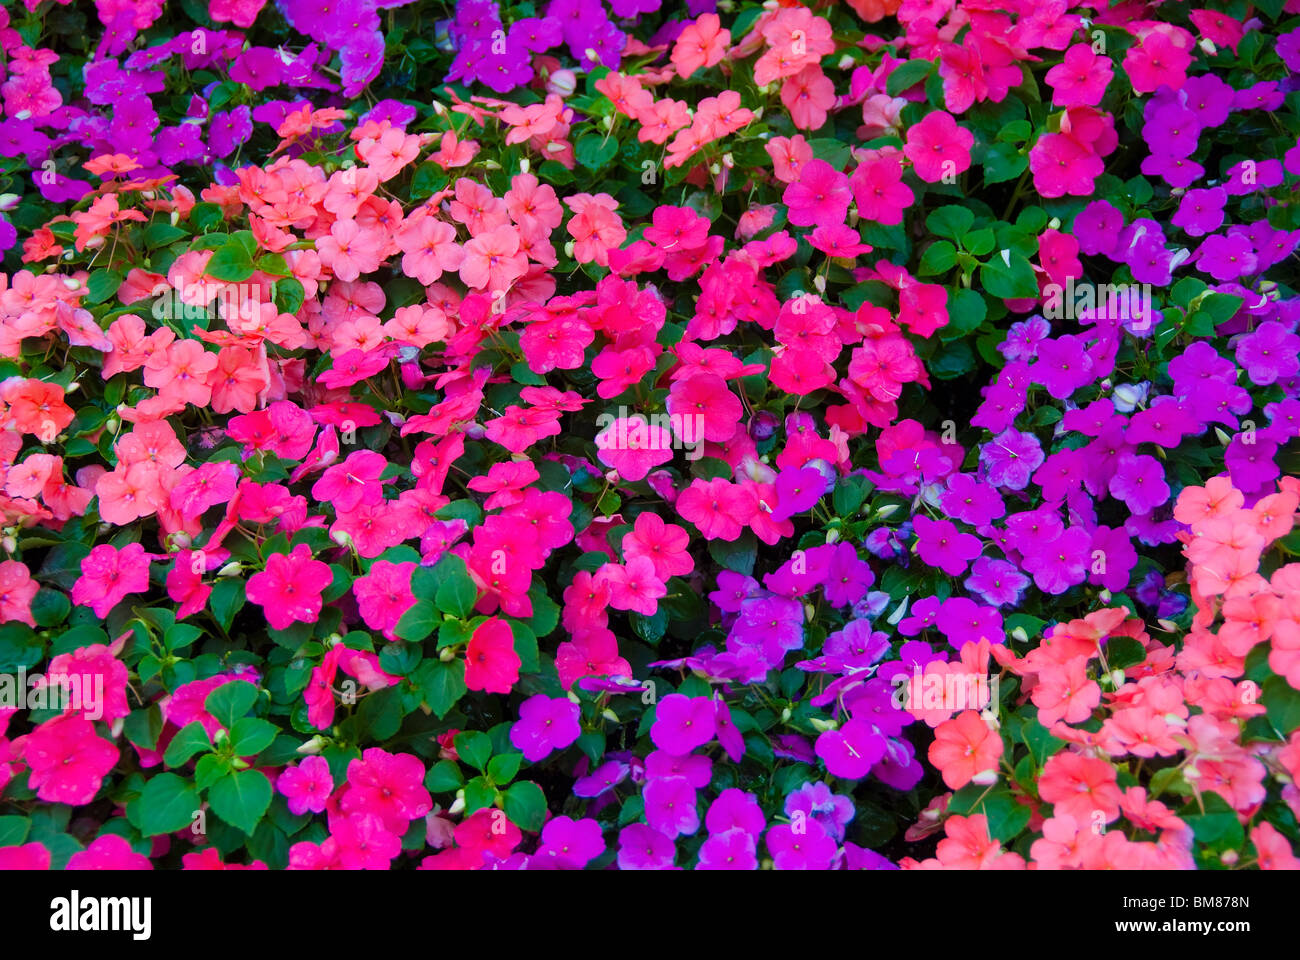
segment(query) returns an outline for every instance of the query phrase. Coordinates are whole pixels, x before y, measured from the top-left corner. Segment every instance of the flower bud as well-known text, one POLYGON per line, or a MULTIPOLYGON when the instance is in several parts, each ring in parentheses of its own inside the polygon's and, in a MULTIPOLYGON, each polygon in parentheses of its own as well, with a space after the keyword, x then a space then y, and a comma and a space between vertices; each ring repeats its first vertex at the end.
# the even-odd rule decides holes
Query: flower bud
POLYGON ((838 724, 835 720, 824 719, 813 717, 809 721, 814 728, 821 732, 828 732, 838 729, 838 724))
POLYGON ((998 772, 995 767, 978 773, 971 778, 971 782, 981 786, 989 786, 997 782, 998 778, 998 772))
POLYGON ((448 813, 454 815, 460 815, 464 810, 466 806, 464 788, 457 790, 455 802, 448 808, 448 813))
POLYGON ((228 578, 238 576, 242 569, 242 564, 238 561, 231 561, 219 569, 217 573, 217 578, 228 578))
POLYGON ((300 755, 315 755, 320 753, 325 745, 325 738, 317 734, 309 741, 296 748, 296 752, 300 755))
POLYGON ((452 661, 455 657, 454 650, 450 647, 445 647, 439 654, 440 661, 445 663, 452 661))

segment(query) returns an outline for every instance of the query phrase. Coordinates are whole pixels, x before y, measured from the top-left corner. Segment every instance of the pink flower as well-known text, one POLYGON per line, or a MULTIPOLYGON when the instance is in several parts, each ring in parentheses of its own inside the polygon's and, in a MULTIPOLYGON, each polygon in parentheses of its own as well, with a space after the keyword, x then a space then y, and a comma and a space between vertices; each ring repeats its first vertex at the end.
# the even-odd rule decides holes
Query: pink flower
POLYGON ((646 616, 653 616, 657 609, 657 600, 667 594, 667 587, 657 576, 653 562, 648 557, 638 556, 631 559, 624 565, 607 563, 598 570, 597 578, 609 584, 611 591, 610 607, 620 610, 632 610, 646 616))
POLYGON ((346 814, 362 813, 376 815, 381 818, 385 829, 399 836, 404 834, 410 821, 424 817, 432 808, 432 797, 423 784, 426 771, 423 763, 411 754, 393 754, 379 748, 369 748, 364 751, 361 759, 353 759, 348 766, 346 791, 340 796, 339 807, 346 814))
POLYGON ((132 543, 121 549, 105 544, 97 545, 81 563, 82 575, 73 586, 71 597, 74 604, 91 607, 97 617, 104 618, 128 594, 146 592, 149 588, 149 569, 150 557, 139 543, 132 543))
POLYGON ((788 216, 789 223, 796 226, 811 226, 815 224, 832 225, 844 222, 852 197, 848 184, 848 178, 822 159, 812 159, 803 166, 799 179, 785 189, 782 199, 789 209, 788 216))
POLYGON ((634 482, 645 478, 652 468, 673 459, 673 437, 664 426, 650 424, 641 416, 619 418, 599 432, 595 440, 600 461, 618 472, 621 479, 634 482))
POLYGON ((246 589, 248 599, 262 606, 267 620, 271 627, 278 630, 285 630, 295 622, 315 623, 322 609, 322 592, 332 583, 333 573, 327 564, 313 559, 310 548, 301 542, 288 555, 277 553, 268 558, 265 570, 249 578, 246 589))
POLYGON ((39 800, 76 806, 91 803, 105 778, 119 760, 119 749, 111 742, 98 736, 91 722, 78 715, 62 715, 41 724, 25 741, 24 758, 31 770, 29 786, 36 789, 39 800))
POLYGON ((289 811, 297 817, 307 812, 320 813, 325 811, 327 801, 334 786, 328 762, 319 756, 308 756, 296 766, 287 767, 276 780, 276 788, 287 798, 289 811))
POLYGON ((30 571, 24 563, 14 560, 6 560, 0 563, 0 623, 15 621, 24 623, 32 627, 36 626, 31 611, 32 601, 39 589, 39 584, 31 578, 30 571))
POLYGON ((68 860, 66 870, 153 870, 153 865, 147 856, 134 852, 125 838, 115 834, 104 834, 95 839, 85 850, 73 854, 68 860))
POLYGON ((504 620, 493 617, 480 624, 472 636, 466 650, 465 682, 468 689, 494 693, 508 694, 518 680, 521 661, 515 649, 511 626, 504 620))
POLYGON ((23 845, 0 848, 0 871, 45 870, 50 869, 50 851, 38 842, 32 842, 23 845))
POLYGON ((945 111, 935 111, 927 114, 923 120, 908 129, 904 154, 912 163, 917 176, 925 182, 934 183, 943 180, 945 176, 954 177, 968 169, 971 164, 970 150, 974 142, 974 134, 958 125, 954 118, 945 111))
POLYGON ((367 626, 380 631, 390 641, 396 639, 395 629, 403 614, 415 604, 415 598, 411 590, 411 578, 418 564, 413 561, 398 563, 380 560, 372 564, 368 573, 354 581, 353 588, 361 615, 367 626))
POLYGON ((82 706, 89 719, 109 722, 128 715, 130 710, 126 694, 128 679, 128 670, 107 645, 95 644, 53 657, 46 672, 47 678, 52 686, 79 690, 82 706), (102 684, 102 700, 96 686, 96 679, 102 684))

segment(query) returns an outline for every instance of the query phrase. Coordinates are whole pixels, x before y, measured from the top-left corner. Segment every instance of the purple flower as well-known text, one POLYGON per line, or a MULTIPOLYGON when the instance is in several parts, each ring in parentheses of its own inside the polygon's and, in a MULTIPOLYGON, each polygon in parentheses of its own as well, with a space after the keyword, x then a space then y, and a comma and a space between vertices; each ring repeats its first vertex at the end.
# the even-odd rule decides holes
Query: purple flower
POLYGON ((935 624, 955 649, 959 649, 966 644, 986 639, 993 643, 1002 643, 1005 639, 1002 616, 994 607, 981 606, 966 597, 953 597, 943 602, 935 624))
POLYGON ((1099 526, 1095 529, 1091 547, 1092 559, 1089 569, 1089 582, 1114 592, 1125 590, 1128 586, 1131 572, 1138 562, 1137 552, 1125 530, 1099 526))
POLYGON ((777 504, 771 515, 773 520, 781 521, 810 510, 818 503, 826 491, 826 482, 820 471, 810 466, 796 469, 783 469, 778 473, 775 483, 777 504))
POLYGON ((155 141, 155 145, 160 161, 169 166, 201 158, 204 153, 204 146, 198 125, 193 123, 183 123, 178 125, 165 127, 160 130, 155 141))
POLYGON ((908 791, 919 783, 925 772, 920 762, 916 760, 915 749, 909 741, 891 738, 885 757, 873 769, 872 773, 875 778, 895 790, 908 791))
POLYGON ((997 348, 1008 361, 1028 361, 1035 358, 1038 343, 1049 336, 1051 332, 1051 325, 1042 316, 1035 315, 1026 320, 1013 323, 1009 329, 1006 338, 997 348))
POLYGON ((980 555, 982 547, 979 538, 970 534, 960 533, 950 521, 944 520, 935 521, 918 514, 913 520, 917 532, 919 556, 927 565, 941 569, 951 576, 958 576, 966 572, 970 560, 980 555))
POLYGON ((669 838, 675 838, 681 834, 692 835, 698 830, 700 823, 696 802, 696 789, 683 777, 671 776, 646 781, 642 794, 646 819, 651 828, 669 838))
POLYGON ((775 571, 764 577, 764 585, 770 592, 789 598, 800 598, 826 581, 835 547, 831 544, 797 550, 775 571))
POLYGON ((1044 462, 1045 456, 1038 440, 1032 433, 1023 433, 1013 429, 1008 429, 983 445, 980 455, 980 461, 984 468, 988 483, 1013 490, 1022 490, 1029 484, 1032 474, 1044 462))
POLYGON ((510 729, 510 741, 531 762, 538 762, 555 750, 562 749, 576 741, 581 734, 579 722, 579 706, 566 698, 551 698, 543 694, 536 694, 520 704, 520 718, 510 729))
POLYGON ((1216 234, 1205 238, 1193 257, 1199 271, 1212 275, 1218 281, 1227 281, 1256 272, 1257 263, 1252 244, 1243 236, 1225 236, 1216 234))
POLYGON ((576 821, 567 816, 559 816, 548 821, 543 828, 541 835, 542 842, 534 856, 538 858, 554 858, 558 865, 574 869, 581 869, 604 852, 606 848, 600 824, 595 820, 587 818, 576 821))
POLYGON ((1164 478, 1164 471, 1159 461, 1152 456, 1129 454, 1119 456, 1114 476, 1110 479, 1108 488, 1111 495, 1124 501, 1134 514, 1146 513, 1168 501, 1170 496, 1170 489, 1164 478))
POLYGON ((707 870, 756 870, 758 866, 756 841, 754 835, 740 828, 734 828, 711 835, 701 846, 696 869, 707 870))
POLYGON ((714 705, 715 732, 718 740, 728 757, 734 763, 739 763, 746 751, 746 746, 742 735, 735 725, 730 712, 730 707, 721 696, 715 696, 714 705))
POLYGON ((885 748, 885 737, 863 720, 851 719, 839 728, 821 733, 816 741, 815 750, 824 763, 828 772, 837 777, 856 780, 865 777, 876 762, 883 757, 885 748))
POLYGON ((991 486, 979 483, 973 475, 958 473, 949 476, 947 490, 941 500, 941 508, 948 516, 976 526, 988 523, 1005 515, 1006 509, 1003 500, 991 486))
POLYGON ((1030 582, 1029 578, 1020 573, 1016 566, 1004 560, 985 557, 976 558, 972 567, 971 574, 964 582, 965 588, 979 595, 985 602, 994 606, 1017 606, 1023 593, 1030 582))
POLYGON ((934 625, 942 602, 936 597, 927 597, 916 601, 911 607, 909 616, 902 619, 898 625, 899 632, 905 636, 914 636, 934 625))
POLYGON ((1027 388, 1007 386, 1000 383, 986 388, 984 398, 971 422, 973 426, 983 427, 993 433, 998 433, 1010 428, 1015 418, 1026 406, 1027 388))
POLYGON ((1105 255, 1112 258, 1118 244, 1119 236, 1125 225, 1123 213, 1105 200, 1097 200, 1091 202, 1076 215, 1073 226, 1074 234, 1080 245, 1080 251, 1088 256, 1105 255))
POLYGON ((516 20, 510 27, 508 38, 510 43, 530 52, 543 52, 560 44, 564 38, 562 27, 553 20, 533 17, 516 20))
POLYGON ((1147 143, 1155 145, 1159 152, 1178 158, 1188 157, 1196 150, 1200 131, 1200 125, 1194 112, 1176 103, 1171 103, 1153 110, 1143 128, 1143 136, 1147 143))
POLYGON ((1092 539, 1088 531, 1081 527, 1071 526, 1050 542, 1039 545, 1037 550, 1025 554, 1022 566, 1024 570, 1032 575, 1038 588, 1048 594, 1058 595, 1086 579, 1092 539))
POLYGON ((1189 190, 1182 198, 1177 212, 1173 216, 1170 222, 1183 229, 1188 236, 1198 237, 1203 236, 1217 229, 1223 223, 1227 192, 1221 187, 1189 190))
POLYGON ((867 590, 876 580, 869 565, 861 559, 855 547, 844 541, 834 545, 829 564, 826 570, 823 592, 826 599, 834 608, 855 604, 866 594, 867 590))
POLYGON ((1185 101, 1187 109, 1191 111, 1202 128, 1211 128, 1219 126, 1226 122, 1233 107, 1235 90, 1213 73, 1206 73, 1187 78, 1180 91, 1185 101))
POLYGON ((705 826, 710 834, 722 834, 734 829, 741 829, 754 836, 759 835, 766 826, 766 821, 756 797, 752 794, 733 787, 725 789, 713 802, 706 813, 705 826))
POLYGON ((1058 536, 1064 529, 1058 503, 1046 503, 1031 511, 1022 511, 1008 517, 1006 525, 1016 549, 1024 552, 1038 544, 1048 542, 1058 536))
POLYGON ((743 603, 740 615, 733 627, 731 636, 740 644, 760 647, 768 660, 778 664, 786 652, 797 649, 802 645, 804 632, 803 625, 804 616, 803 605, 798 601, 790 598, 773 596, 748 599, 743 603))
POLYGON ((628 764, 612 760, 608 760, 587 776, 578 778, 574 786, 574 795, 583 798, 592 798, 597 797, 611 790, 628 776, 630 769, 628 764))
POLYGON ((1290 331, 1279 322, 1270 320, 1263 323, 1251 333, 1237 339, 1235 354, 1237 362, 1245 369, 1251 381, 1257 385, 1264 386, 1293 377, 1300 369, 1300 337, 1290 331))
POLYGON ((759 583, 751 577, 736 572, 724 570, 717 575, 718 589, 708 595, 710 601, 725 613, 739 613, 743 602, 759 588, 759 583))
POLYGON ((236 82, 246 84, 254 91, 259 91, 280 84, 283 76, 284 64, 277 50, 269 47, 254 46, 243 52, 230 67, 230 78, 236 82))
POLYGON ((843 839, 846 826, 854 816, 854 806, 851 797, 836 794, 822 781, 805 783, 786 797, 784 808, 785 815, 793 820, 801 813, 809 824, 816 822, 824 828, 830 838, 837 842, 843 839))
POLYGON ((1224 459, 1233 485, 1245 494, 1251 494, 1272 483, 1281 473, 1275 461, 1278 445, 1263 435, 1247 433, 1239 433, 1232 438, 1225 451, 1224 459))
POLYGON ((708 786, 712 776, 712 761, 708 756, 691 754, 675 755, 662 750, 654 750, 645 759, 645 775, 647 780, 669 777, 684 778, 694 789, 702 789, 708 786))
POLYGON ((1180 401, 1171 397, 1159 397, 1146 409, 1138 412, 1131 418, 1128 428, 1128 440, 1134 444, 1152 443, 1168 449, 1177 448, 1183 436, 1197 432, 1197 425, 1180 401))
POLYGON ((657 747, 671 754, 684 755, 711 741, 715 734, 715 724, 713 703, 710 697, 690 697, 674 693, 665 697, 657 703, 654 723, 651 728, 651 739, 657 747))
POLYGON ((673 840, 645 824, 633 823, 622 829, 619 834, 619 851, 617 857, 619 870, 663 870, 674 869, 673 862, 676 850, 673 840))
POLYGON ((252 136, 252 111, 247 105, 240 105, 229 111, 220 111, 214 114, 209 123, 208 146, 213 155, 222 159, 226 158, 239 146, 246 142, 252 136))

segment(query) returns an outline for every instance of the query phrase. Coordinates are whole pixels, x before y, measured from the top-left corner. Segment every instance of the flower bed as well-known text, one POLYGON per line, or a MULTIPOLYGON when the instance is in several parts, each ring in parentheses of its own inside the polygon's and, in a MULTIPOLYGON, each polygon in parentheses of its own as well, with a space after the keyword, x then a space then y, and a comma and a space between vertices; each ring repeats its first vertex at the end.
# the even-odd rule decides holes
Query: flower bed
POLYGON ((540 3, 265 0, 41 2, 1 10, 0 221, 0 481, 0 867, 543 869, 1297 868, 1300 845, 1300 479, 1300 304, 1291 285, 1300 235, 1300 3, 1085 6, 872 0, 814 4, 562 0, 540 3))

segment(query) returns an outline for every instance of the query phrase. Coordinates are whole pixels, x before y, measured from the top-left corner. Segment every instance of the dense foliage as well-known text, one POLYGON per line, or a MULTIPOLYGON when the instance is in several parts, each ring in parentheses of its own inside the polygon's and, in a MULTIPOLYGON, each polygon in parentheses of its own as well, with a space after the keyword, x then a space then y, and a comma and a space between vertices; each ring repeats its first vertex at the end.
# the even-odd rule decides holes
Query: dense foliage
POLYGON ((1065 0, 851 0, 845 3, 420 0, 30 0, 1 10, 0 510, 0 866, 11 868, 1193 868, 1300 868, 1300 479, 1300 301, 1293 286, 1300 229, 1300 2, 1068 4, 1065 0))

